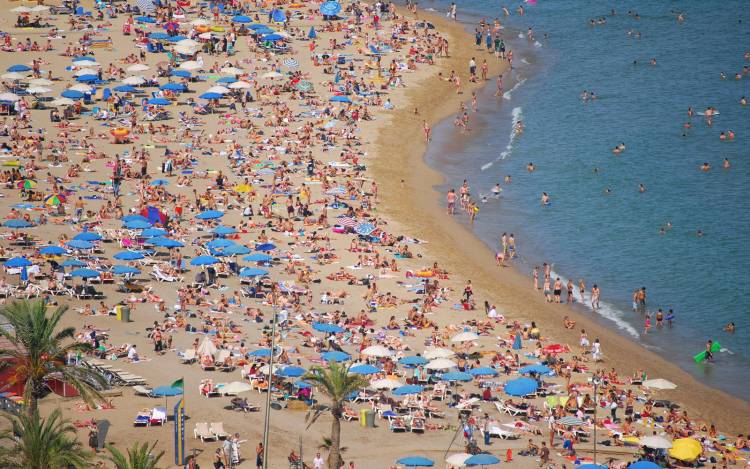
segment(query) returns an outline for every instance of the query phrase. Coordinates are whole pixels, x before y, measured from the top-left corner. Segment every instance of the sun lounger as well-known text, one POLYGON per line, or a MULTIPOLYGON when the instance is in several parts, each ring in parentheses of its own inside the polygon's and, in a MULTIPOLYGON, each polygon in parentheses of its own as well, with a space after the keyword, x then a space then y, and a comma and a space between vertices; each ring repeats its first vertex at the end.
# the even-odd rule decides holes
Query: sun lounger
POLYGON ((424 433, 425 431, 425 419, 420 417, 413 417, 411 420, 409 428, 411 432, 420 433, 424 433))
POLYGON ((407 429, 402 418, 395 418, 391 420, 390 421, 389 426, 389 430, 390 430, 395 433, 396 432, 405 432, 408 430, 407 429))
POLYGON ((511 406, 507 405, 499 401, 494 402, 496 408, 501 415, 506 413, 512 416, 524 415, 528 413, 525 409, 521 409, 511 406))
POLYGON ((146 396, 149 397, 153 397, 152 394, 152 389, 139 385, 134 385, 133 389, 136 395, 146 396))
POLYGON ((145 410, 147 411, 142 411, 138 412, 133 422, 134 426, 149 426, 151 418, 151 411, 145 410))
POLYGON ((188 349, 183 352, 183 353, 181 357, 180 356, 181 363, 186 364, 192 363, 196 361, 197 358, 195 349, 188 349))
POLYGON ((350 421, 355 420, 359 420, 359 413, 356 411, 348 407, 345 407, 344 410, 343 416, 345 420, 350 421))
POLYGON ((490 435, 495 436, 501 439, 506 440, 516 439, 520 438, 520 434, 510 431, 502 429, 496 426, 492 426, 489 430, 490 435))
POLYGON ((225 439, 231 435, 225 431, 223 427, 223 422, 211 422, 209 430, 217 439, 225 439))
POLYGON ((199 422, 195 424, 194 433, 194 438, 200 438, 203 443, 207 440, 215 440, 217 439, 216 435, 212 433, 209 429, 207 422, 199 422))

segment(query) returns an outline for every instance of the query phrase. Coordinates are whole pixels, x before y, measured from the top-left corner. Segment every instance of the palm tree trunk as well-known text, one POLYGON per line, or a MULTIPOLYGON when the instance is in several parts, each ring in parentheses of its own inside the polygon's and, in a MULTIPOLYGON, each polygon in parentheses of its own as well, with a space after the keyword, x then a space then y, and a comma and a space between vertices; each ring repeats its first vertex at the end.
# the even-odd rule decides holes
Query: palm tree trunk
POLYGON ((340 440, 341 436, 340 431, 341 431, 340 424, 340 414, 336 409, 332 413, 333 416, 331 429, 331 444, 328 459, 328 469, 340 469, 340 440))
POLYGON ((30 386, 32 389, 25 393, 26 395, 25 397, 27 401, 26 403, 26 407, 27 414, 29 418, 34 418, 34 417, 38 410, 38 397, 36 391, 38 389, 36 381, 32 379, 32 380, 27 381, 26 386, 30 386))

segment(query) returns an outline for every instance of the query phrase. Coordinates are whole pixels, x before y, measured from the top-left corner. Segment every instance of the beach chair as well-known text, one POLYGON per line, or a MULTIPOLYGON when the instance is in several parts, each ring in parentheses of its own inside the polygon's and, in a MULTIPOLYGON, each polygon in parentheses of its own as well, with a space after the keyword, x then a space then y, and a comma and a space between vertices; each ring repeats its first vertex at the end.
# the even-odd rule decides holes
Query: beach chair
POLYGON ((492 426, 489 430, 490 435, 497 437, 503 440, 512 440, 520 438, 521 435, 512 431, 504 430, 496 426, 492 426))
POLYGON ((181 357, 180 358, 181 363, 185 364, 189 364, 195 362, 197 358, 195 349, 188 349, 183 352, 181 357))
POLYGON ((166 407, 157 407, 151 410, 149 425, 158 425, 160 426, 165 424, 167 420, 166 407))
POLYGON ((425 431, 425 419, 420 417, 414 417, 411 419, 410 426, 410 431, 416 433, 424 433, 425 431))
POLYGON ((217 437, 210 430, 206 422, 199 422, 195 424, 194 433, 194 438, 200 438, 203 443, 207 440, 217 440, 217 437))
POLYGON ((389 426, 389 430, 395 433, 398 432, 406 432, 407 430, 406 426, 402 418, 398 417, 391 420, 390 421, 389 426))
POLYGON ((527 413, 525 409, 519 409, 515 407, 507 405, 500 401, 495 401, 494 404, 496 408, 501 415, 506 413, 512 416, 524 415, 527 413))
POLYGON ((343 416, 346 421, 360 420, 359 419, 359 413, 353 409, 352 409, 348 407, 344 407, 344 411, 343 416))
POLYGON ((225 431, 223 427, 223 422, 212 422, 210 425, 209 431, 219 440, 225 439, 231 435, 225 431))
POLYGON ((134 419, 133 426, 149 426, 151 418, 151 411, 147 410, 142 411, 138 412, 134 419))
POLYGON ((136 385, 132 387, 136 395, 149 397, 153 397, 152 393, 152 389, 149 388, 144 386, 138 385, 136 385))

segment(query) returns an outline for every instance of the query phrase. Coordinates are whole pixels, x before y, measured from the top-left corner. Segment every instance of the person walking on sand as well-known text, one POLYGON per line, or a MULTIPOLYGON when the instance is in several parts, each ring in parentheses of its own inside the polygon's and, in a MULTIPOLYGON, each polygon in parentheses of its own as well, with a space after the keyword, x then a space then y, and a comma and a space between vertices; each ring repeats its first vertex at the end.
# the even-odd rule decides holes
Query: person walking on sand
POLYGON ((423 129, 425 138, 425 142, 429 142, 431 139, 431 128, 427 121, 425 121, 427 120, 423 121, 423 129))
POLYGON ((455 191, 454 189, 450 189, 447 194, 446 196, 447 202, 447 212, 449 215, 453 215, 455 210, 455 204, 457 196, 455 191))
POLYGON ((596 283, 594 284, 592 288, 591 295, 591 305, 593 309, 599 309, 600 303, 600 290, 596 283))
MULTIPOLYGON (((540 451, 540 461, 539 468, 544 467, 548 464, 549 460, 550 451, 546 444, 546 442, 542 442, 542 445, 540 451)), ((554 430, 550 430, 551 432, 554 430)))
POLYGON ((494 95, 496 97, 502 97, 504 93, 504 88, 502 75, 498 75, 497 79, 496 80, 497 89, 494 95))

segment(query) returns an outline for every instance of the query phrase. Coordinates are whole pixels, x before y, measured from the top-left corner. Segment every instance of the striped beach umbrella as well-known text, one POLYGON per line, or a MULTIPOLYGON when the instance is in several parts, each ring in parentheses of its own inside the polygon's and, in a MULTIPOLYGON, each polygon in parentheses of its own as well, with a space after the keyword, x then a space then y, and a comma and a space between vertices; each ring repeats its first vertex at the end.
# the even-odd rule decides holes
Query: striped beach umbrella
POLYGON ((313 88, 313 84, 308 81, 304 80, 299 82, 296 85, 297 90, 304 92, 308 92, 312 90, 313 88))
POLYGON ((283 65, 289 68, 298 68, 299 64, 297 60, 293 58, 288 58, 283 60, 283 65))

